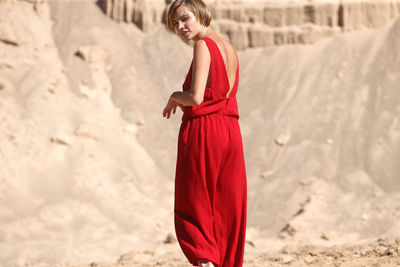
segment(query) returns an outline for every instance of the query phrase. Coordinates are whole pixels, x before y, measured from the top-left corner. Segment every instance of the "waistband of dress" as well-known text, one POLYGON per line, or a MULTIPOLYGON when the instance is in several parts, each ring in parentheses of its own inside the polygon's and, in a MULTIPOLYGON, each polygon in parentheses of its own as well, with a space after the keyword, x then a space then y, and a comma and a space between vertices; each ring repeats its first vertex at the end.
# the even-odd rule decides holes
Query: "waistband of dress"
POLYGON ((209 115, 218 115, 223 116, 230 117, 234 118, 239 119, 239 115, 237 114, 230 114, 219 111, 217 111, 215 112, 208 113, 202 114, 188 114, 184 113, 182 117, 182 121, 187 121, 201 117, 209 115))

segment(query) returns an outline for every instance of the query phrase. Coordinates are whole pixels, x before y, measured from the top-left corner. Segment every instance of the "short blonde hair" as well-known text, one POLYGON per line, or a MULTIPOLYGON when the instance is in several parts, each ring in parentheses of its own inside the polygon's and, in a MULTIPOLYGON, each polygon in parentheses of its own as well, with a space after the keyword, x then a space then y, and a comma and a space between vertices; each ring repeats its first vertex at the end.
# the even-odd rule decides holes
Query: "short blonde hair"
POLYGON ((173 18, 177 9, 182 5, 184 5, 194 14, 196 18, 200 23, 202 25, 206 27, 210 26, 211 19, 211 15, 209 10, 205 4, 202 0, 175 0, 170 5, 166 14, 166 23, 168 28, 171 32, 176 34, 176 32, 175 28, 173 24, 173 18))

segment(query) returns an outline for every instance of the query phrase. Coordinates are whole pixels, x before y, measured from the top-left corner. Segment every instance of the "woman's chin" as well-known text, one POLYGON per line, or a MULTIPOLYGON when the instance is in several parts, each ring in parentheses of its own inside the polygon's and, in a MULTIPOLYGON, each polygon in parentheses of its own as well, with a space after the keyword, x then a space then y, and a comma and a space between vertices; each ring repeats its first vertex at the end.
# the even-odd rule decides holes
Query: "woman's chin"
POLYGON ((179 34, 180 37, 186 42, 188 42, 192 40, 191 35, 189 34, 179 34))

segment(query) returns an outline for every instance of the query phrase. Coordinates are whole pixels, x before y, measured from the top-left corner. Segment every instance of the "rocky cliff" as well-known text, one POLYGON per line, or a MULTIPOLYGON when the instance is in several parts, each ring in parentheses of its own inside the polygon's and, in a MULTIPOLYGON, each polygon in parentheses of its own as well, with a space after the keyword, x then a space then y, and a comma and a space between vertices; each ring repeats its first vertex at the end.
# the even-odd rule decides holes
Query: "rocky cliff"
MULTIPOLYGON (((0 163, 0 266, 77 266, 94 261, 113 261, 122 253, 121 261, 130 260, 134 266, 140 266, 136 260, 142 253, 146 262, 174 257, 184 260, 173 235, 173 182, 176 160, 176 147, 181 111, 168 120, 163 119, 161 113, 171 92, 180 89, 190 64, 193 49, 161 27, 149 28, 149 32, 142 31, 132 23, 119 23, 106 17, 94 0, 32 1, 2 0, 0 8, 0 163)), ((343 33, 309 45, 268 46, 239 51, 240 77, 238 100, 248 180, 248 224, 246 254, 310 244, 328 246, 346 243, 358 243, 381 237, 400 237, 400 164, 400 110, 399 77, 400 18, 383 27, 343 33)), ((377 255, 399 255, 378 246, 377 255)), ((364 260, 368 250, 362 249, 356 256, 364 260)), ((90 266, 114 266, 94 263, 90 266)), ((247 266, 264 266, 263 262, 247 266)), ((351 266, 365 266, 372 262, 351 266)), ((310 266, 326 266, 318 263, 310 266)), ((297 1, 294 6, 305 3, 297 1)), ((167 263, 157 266, 171 266, 167 263)))
MULTIPOLYGON (((400 14, 400 0, 361 0, 355 1, 343 0, 321 1, 214 1, 206 1, 212 13, 213 19, 212 25, 232 42, 236 48, 241 49, 248 47, 257 47, 295 43, 312 43, 324 37, 331 36, 341 32, 357 30, 365 28, 374 28, 384 25, 400 14)), ((98 4, 107 15, 120 22, 133 22, 144 31, 149 31, 154 25, 163 23, 168 0, 98 0, 98 4)))

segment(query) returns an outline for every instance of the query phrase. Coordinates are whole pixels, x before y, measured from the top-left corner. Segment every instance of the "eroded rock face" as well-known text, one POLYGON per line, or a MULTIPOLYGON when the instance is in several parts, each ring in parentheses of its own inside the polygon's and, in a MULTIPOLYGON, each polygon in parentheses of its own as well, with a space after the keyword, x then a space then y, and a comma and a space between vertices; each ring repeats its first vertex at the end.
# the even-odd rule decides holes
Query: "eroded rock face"
MULTIPOLYGON (((322 2, 310 1, 260 1, 228 1, 208 0, 207 3, 211 11, 213 19, 212 24, 218 32, 227 37, 237 49, 243 49, 247 47, 255 47, 296 43, 312 43, 322 38, 346 31, 351 31, 366 28, 375 28, 383 25, 400 14, 400 0, 369 1, 371 0, 345 1, 334 0, 322 2)), ((98 4, 108 16, 118 21, 133 22, 144 31, 149 31, 156 24, 160 24, 165 21, 164 16, 169 1, 155 0, 99 0, 98 4)))
POLYGON ((164 13, 167 6, 165 1, 161 0, 98 0, 97 3, 107 15, 119 22, 131 22, 137 25, 140 29, 144 31, 148 31, 152 28, 154 24, 159 24, 163 22, 164 13))
MULTIPOLYGON (((33 1, 0 0, 0 160, 3 164, 0 173, 0 259, 4 266, 68 266, 90 261, 92 266, 112 266, 98 263, 114 261, 123 253, 116 265, 150 263, 161 266, 184 264, 177 261, 154 262, 167 256, 178 259, 183 256, 169 234, 173 232, 173 181, 177 134, 179 127, 180 113, 168 121, 161 119, 160 110, 171 91, 180 89, 191 59, 191 49, 162 29, 153 34, 142 34, 136 29, 124 31, 101 13, 92 1, 75 1, 49 0, 35 6, 33 1), (176 255, 168 250, 173 247, 177 249, 176 255)), ((266 263, 299 266, 304 262, 317 266, 343 262, 342 253, 353 266, 365 266, 389 260, 397 265, 400 241, 392 239, 400 234, 400 185, 398 181, 400 170, 400 96, 398 92, 400 57, 400 17, 390 27, 340 36, 309 46, 298 45, 252 49, 239 52, 241 71, 238 96, 249 186, 249 228, 246 241, 248 249, 273 250, 265 244, 289 244, 283 254, 248 262, 256 266, 266 266, 266 263), (381 236, 394 237, 363 247, 332 252, 331 245, 343 243, 355 243, 381 236), (330 247, 326 253, 308 246, 297 255, 289 246, 309 243, 330 247)), ((215 20, 221 27, 236 27, 240 34, 230 33, 235 42, 255 40, 262 45, 265 38, 273 44, 276 37, 283 44, 288 36, 294 43, 297 23, 303 23, 305 13, 293 13, 282 20, 282 14, 269 17, 276 26, 265 25, 264 18, 249 15, 246 22, 232 23, 233 18, 215 20), (247 35, 246 24, 257 30, 253 35, 247 35), (271 29, 282 29, 283 33, 264 35, 271 29), (294 31, 291 35, 284 35, 285 26, 294 31)), ((326 30, 338 23, 342 32, 345 19, 335 21, 327 20, 326 30)), ((304 24, 317 27, 315 21, 304 24)))

